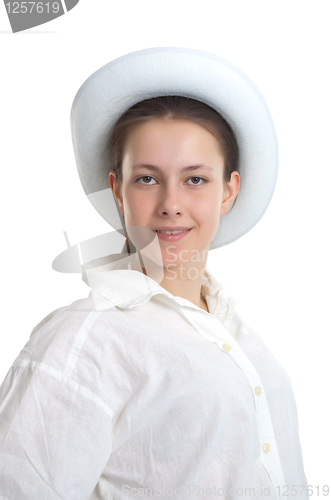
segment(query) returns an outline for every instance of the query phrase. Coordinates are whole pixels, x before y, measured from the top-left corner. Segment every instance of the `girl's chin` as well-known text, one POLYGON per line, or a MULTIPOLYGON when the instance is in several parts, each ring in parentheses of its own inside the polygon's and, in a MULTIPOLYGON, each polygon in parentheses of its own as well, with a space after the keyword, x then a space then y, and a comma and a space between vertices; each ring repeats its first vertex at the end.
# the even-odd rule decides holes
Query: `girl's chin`
POLYGON ((143 260, 146 260, 169 271, 176 268, 189 268, 193 267, 198 269, 204 267, 208 258, 209 247, 196 249, 187 249, 183 248, 179 249, 174 246, 163 248, 161 244, 158 249, 153 248, 149 248, 147 252, 145 249, 142 253, 143 260))

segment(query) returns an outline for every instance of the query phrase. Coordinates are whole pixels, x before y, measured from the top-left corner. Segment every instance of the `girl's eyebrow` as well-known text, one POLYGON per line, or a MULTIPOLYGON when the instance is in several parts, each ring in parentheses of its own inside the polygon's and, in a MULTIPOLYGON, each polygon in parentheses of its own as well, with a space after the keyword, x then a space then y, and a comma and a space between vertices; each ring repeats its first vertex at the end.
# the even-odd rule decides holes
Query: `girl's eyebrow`
MULTIPOLYGON (((199 169, 203 169, 212 171, 215 169, 207 165, 201 164, 197 164, 199 165, 194 165, 182 168, 179 172, 187 171, 191 171, 199 169)), ((159 171, 163 170, 161 169, 156 166, 148 164, 138 164, 131 167, 132 170, 135 170, 143 168, 153 171, 159 171)))

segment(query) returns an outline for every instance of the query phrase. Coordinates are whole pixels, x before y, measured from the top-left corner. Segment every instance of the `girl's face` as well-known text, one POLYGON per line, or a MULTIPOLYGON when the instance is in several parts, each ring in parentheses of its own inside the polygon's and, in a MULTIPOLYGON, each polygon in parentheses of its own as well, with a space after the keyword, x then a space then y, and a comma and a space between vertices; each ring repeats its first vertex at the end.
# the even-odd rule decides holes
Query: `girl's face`
POLYGON ((127 226, 143 226, 157 232, 152 234, 158 237, 164 267, 168 264, 178 265, 192 260, 196 262, 199 257, 204 261, 210 244, 217 229, 220 215, 225 214, 237 195, 240 180, 238 172, 233 172, 230 182, 224 184, 224 159, 220 144, 213 134, 197 123, 181 119, 154 119, 146 123, 137 125, 129 134, 124 150, 122 167, 123 179, 121 183, 115 181, 116 175, 113 170, 110 174, 110 183, 127 226), (165 230, 185 230, 175 235, 159 233, 165 230))

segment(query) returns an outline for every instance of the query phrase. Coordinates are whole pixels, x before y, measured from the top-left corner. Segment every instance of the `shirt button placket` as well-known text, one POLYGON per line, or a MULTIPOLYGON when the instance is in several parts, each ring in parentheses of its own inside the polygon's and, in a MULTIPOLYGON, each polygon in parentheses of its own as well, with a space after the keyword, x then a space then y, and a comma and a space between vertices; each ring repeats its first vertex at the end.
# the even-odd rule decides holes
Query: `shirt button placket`
POLYGON ((260 386, 256 386, 254 390, 255 394, 258 396, 260 396, 262 394, 262 390, 260 386))
POLYGON ((266 443, 264 444, 263 444, 262 448, 263 452, 267 454, 269 453, 271 449, 270 444, 266 443))

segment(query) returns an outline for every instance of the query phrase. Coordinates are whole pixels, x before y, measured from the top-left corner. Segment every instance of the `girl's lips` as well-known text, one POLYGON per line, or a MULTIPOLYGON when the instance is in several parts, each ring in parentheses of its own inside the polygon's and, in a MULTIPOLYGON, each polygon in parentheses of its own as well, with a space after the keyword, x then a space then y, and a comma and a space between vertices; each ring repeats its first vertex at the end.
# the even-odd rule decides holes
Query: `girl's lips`
POLYGON ((157 231, 156 233, 159 238, 165 241, 171 242, 178 241, 185 237, 191 230, 191 229, 187 230, 186 230, 180 233, 174 234, 167 234, 160 232, 157 231))

